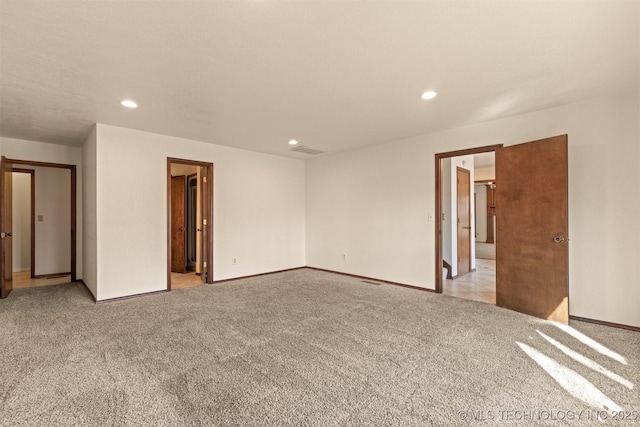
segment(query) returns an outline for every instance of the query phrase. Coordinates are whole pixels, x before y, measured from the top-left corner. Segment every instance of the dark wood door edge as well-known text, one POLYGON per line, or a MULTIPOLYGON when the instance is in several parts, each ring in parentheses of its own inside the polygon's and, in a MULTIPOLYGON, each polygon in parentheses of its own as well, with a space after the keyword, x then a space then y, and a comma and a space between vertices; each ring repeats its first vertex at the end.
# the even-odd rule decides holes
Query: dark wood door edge
MULTIPOLYGON (((24 160, 9 159, 15 165, 56 168, 63 169, 69 169, 71 176, 70 180, 71 206, 70 218, 71 228, 70 234, 71 242, 70 259, 71 281, 76 281, 77 277, 76 271, 77 257, 77 207, 77 166, 70 164, 64 164, 24 160)), ((32 243, 32 275, 35 270, 35 239, 32 243)), ((32 197, 35 197, 34 183, 32 180, 32 197)), ((32 230, 32 240, 35 233, 35 221, 32 230)), ((32 202, 32 209, 35 209, 34 204, 32 202)), ((35 211, 31 214, 35 216, 35 211)))
POLYGON ((442 187, 442 161, 446 158, 477 154, 494 151, 504 145, 502 144, 497 144, 493 145, 439 153, 435 154, 435 220, 435 241, 436 251, 435 262, 436 286, 435 293, 442 293, 443 288, 442 275, 443 262, 442 253, 442 187))
POLYGON ((640 327, 633 326, 604 321, 593 319, 569 315, 569 319, 572 320, 579 321, 596 324, 611 327, 630 330, 636 332, 640 332, 640 327))

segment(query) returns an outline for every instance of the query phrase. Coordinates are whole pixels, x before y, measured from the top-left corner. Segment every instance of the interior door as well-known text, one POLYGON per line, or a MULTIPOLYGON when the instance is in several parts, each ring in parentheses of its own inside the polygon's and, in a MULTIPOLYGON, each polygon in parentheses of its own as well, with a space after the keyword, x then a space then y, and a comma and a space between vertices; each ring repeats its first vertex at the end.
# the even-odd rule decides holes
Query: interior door
POLYGON ((499 185, 496 194, 496 305, 545 319, 568 323, 568 169, 567 134, 555 137, 496 149, 496 181, 499 185))
POLYGON ((471 268, 471 203, 470 196, 471 192, 470 183, 470 171, 463 168, 457 167, 457 245, 458 267, 458 277, 470 272, 471 268))
POLYGON ((12 181, 13 165, 6 157, 2 156, 1 158, 0 195, 0 268, 0 298, 6 298, 13 289, 13 284, 12 277, 13 273, 12 250, 12 181))
POLYGON ((171 176, 171 272, 186 273, 186 226, 185 222, 186 214, 186 199, 185 195, 186 187, 186 175, 171 176))

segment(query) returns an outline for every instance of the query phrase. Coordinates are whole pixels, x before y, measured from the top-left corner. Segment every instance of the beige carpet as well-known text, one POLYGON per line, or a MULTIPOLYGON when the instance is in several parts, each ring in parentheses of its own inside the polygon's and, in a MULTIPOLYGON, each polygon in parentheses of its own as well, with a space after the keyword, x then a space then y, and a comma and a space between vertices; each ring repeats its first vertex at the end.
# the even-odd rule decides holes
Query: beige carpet
POLYGON ((485 304, 311 270, 302 270, 192 288, 96 306, 81 283, 17 290, 0 303, 0 350, 0 426, 252 426, 283 425, 310 426, 589 425, 638 425, 631 422, 601 424, 594 420, 596 412, 610 418, 611 410, 640 411, 640 333, 577 322, 565 330, 548 322, 485 304))

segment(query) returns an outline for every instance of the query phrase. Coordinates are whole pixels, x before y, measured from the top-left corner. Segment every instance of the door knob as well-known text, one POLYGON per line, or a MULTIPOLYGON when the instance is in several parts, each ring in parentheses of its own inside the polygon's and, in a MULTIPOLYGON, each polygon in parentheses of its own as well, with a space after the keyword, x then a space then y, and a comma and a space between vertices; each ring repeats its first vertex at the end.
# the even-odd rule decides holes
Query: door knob
POLYGON ((180 227, 179 230, 180 232, 184 232, 185 230, 185 228, 184 227, 180 227))
POLYGON ((469 229, 470 231, 471 227, 472 226, 465 226, 461 228, 465 229, 469 229))
POLYGON ((564 236, 555 236, 553 240, 554 240, 555 243, 563 243, 565 240, 564 236))

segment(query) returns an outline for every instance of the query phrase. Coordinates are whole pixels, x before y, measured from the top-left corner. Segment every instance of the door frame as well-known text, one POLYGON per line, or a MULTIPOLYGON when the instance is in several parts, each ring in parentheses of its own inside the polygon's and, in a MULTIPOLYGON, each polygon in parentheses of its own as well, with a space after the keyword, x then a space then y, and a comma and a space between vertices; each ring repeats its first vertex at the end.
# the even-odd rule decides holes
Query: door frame
POLYGON ((30 223, 30 277, 34 279, 35 265, 35 211, 35 170, 31 169, 21 168, 17 168, 13 167, 13 173, 25 173, 30 175, 30 216, 31 214, 30 223))
MULTIPOLYGON (((15 166, 16 165, 65 169, 70 169, 70 192, 71 200, 70 225, 71 229, 70 270, 70 281, 73 282, 77 280, 76 274, 77 254, 77 168, 75 165, 25 160, 7 159, 15 166)), ((61 273, 50 275, 44 275, 34 276, 35 272, 35 252, 32 253, 32 266, 31 277, 42 277, 57 276, 61 273)), ((35 243, 33 240, 31 250, 35 251, 35 243)), ((36 197, 33 193, 34 182, 32 180, 32 197, 36 197)), ((34 230, 32 227, 32 239, 34 239, 34 230)), ((32 209, 33 211, 35 205, 32 203, 32 209)))
POLYGON ((203 226, 204 232, 202 238, 202 248, 206 248, 206 257, 202 261, 207 263, 206 270, 206 274, 202 281, 206 284, 213 284, 213 178, 214 164, 209 162, 204 162, 177 158, 167 157, 167 257, 167 290, 171 291, 171 165, 176 164, 188 165, 204 167, 206 171, 203 178, 206 178, 206 199, 208 199, 208 203, 202 203, 202 219, 206 221, 206 226, 203 226))
POLYGON ((442 164, 444 159, 454 157, 477 154, 495 151, 499 148, 503 147, 503 143, 494 145, 466 149, 439 153, 435 154, 435 204, 436 218, 435 261, 436 284, 435 289, 436 293, 443 293, 443 268, 442 245, 442 217, 443 213, 442 198, 442 164))

